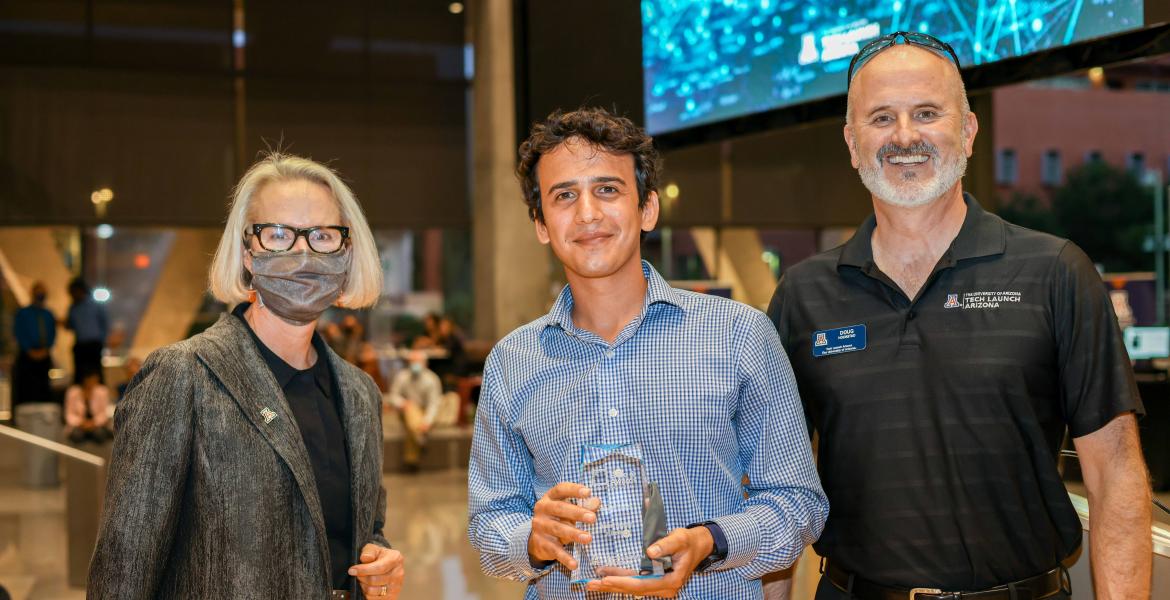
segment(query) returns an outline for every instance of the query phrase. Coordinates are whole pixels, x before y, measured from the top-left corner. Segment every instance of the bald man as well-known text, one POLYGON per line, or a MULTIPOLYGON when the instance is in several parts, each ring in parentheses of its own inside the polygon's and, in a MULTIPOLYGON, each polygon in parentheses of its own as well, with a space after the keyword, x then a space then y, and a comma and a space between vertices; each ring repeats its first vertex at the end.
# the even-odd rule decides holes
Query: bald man
POLYGON ((819 433, 819 471, 833 510, 815 550, 828 559, 816 598, 901 599, 978 598, 1064 598, 1069 594, 1061 565, 1080 547, 1082 528, 1056 467, 1066 427, 1078 452, 1091 510, 1091 555, 1097 598, 1148 598, 1151 560, 1149 489, 1134 416, 1143 410, 1111 304, 1090 259, 1071 242, 1004 222, 963 192, 961 179, 980 124, 969 107, 953 49, 935 38, 911 32, 882 37, 863 48, 851 66, 844 138, 853 164, 872 196, 874 213, 846 244, 790 268, 779 284, 768 312, 790 357, 810 422, 819 433))

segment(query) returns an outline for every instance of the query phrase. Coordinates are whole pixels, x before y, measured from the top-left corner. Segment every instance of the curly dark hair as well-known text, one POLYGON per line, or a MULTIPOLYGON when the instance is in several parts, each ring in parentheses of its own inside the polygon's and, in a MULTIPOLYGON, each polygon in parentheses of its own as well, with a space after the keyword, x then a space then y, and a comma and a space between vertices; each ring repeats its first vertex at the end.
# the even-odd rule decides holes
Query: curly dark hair
POLYGON ((581 108, 570 112, 555 111, 542 122, 534 125, 530 135, 519 147, 519 163, 516 170, 530 219, 543 221, 540 187, 537 175, 537 165, 542 155, 552 151, 575 136, 595 147, 611 153, 632 155, 640 209, 646 204, 650 192, 657 191, 662 160, 650 136, 627 118, 613 115, 602 108, 581 108))

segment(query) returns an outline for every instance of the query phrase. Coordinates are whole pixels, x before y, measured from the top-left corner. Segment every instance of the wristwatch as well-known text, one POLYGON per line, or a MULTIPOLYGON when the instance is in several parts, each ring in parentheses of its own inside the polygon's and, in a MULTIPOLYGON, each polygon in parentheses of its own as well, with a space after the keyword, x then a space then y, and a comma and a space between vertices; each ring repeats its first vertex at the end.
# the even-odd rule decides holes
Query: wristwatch
POLYGON ((706 521, 685 526, 688 529, 699 527, 706 527, 712 536, 713 542, 711 553, 696 565, 693 572, 703 572, 712 565, 726 559, 728 552, 728 545, 726 537, 723 532, 721 527, 714 521, 706 521))

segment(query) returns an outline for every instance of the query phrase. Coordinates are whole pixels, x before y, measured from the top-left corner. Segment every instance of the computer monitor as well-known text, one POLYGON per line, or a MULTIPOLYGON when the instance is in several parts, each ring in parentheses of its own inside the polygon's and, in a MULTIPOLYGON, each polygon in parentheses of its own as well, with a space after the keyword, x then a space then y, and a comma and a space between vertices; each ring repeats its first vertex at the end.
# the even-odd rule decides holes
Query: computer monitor
POLYGON ((1170 327, 1139 327, 1135 326, 1124 329, 1124 341, 1131 360, 1144 360, 1164 358, 1170 358, 1170 327))

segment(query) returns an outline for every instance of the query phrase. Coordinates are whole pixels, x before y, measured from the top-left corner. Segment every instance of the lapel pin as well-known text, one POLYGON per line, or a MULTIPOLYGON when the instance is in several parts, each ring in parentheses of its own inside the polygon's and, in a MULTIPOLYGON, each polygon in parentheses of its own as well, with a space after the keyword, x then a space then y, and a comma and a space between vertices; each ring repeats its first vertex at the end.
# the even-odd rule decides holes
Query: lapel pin
POLYGON ((265 424, 269 423, 277 417, 277 415, 274 411, 267 407, 264 407, 260 412, 265 424))

